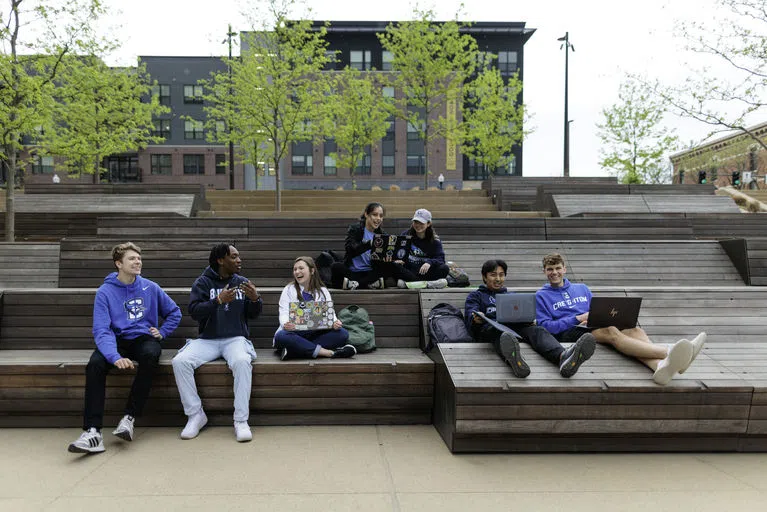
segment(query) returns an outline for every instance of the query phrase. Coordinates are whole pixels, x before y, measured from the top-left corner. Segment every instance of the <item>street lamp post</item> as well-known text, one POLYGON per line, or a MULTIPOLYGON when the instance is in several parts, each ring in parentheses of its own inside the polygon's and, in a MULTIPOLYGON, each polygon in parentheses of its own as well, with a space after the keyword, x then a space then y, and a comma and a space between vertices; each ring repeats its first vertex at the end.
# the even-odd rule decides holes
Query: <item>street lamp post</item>
POLYGON ((569 177, 569 124, 570 122, 568 112, 568 78, 569 52, 571 49, 574 53, 574 46, 569 41, 569 31, 565 35, 557 40, 563 42, 560 48, 565 48, 565 76, 564 99, 564 156, 563 173, 564 177, 569 177))
MULTIPOLYGON (((228 58, 229 92, 230 114, 232 106, 231 103, 233 91, 232 90, 232 68, 231 64, 232 54, 232 37, 236 35, 232 30, 231 23, 228 26, 227 38, 228 42, 228 58)), ((230 189, 234 191, 234 147, 233 142, 231 139, 231 116, 227 121, 227 130, 229 137, 229 175, 230 189)))

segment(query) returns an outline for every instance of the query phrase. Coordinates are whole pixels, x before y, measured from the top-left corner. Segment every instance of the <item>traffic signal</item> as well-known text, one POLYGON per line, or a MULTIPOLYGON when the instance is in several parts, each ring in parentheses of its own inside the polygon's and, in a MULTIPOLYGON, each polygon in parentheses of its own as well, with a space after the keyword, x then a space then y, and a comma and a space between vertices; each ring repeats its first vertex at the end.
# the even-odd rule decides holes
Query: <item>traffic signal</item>
POLYGON ((737 187, 741 186, 741 172, 739 171, 733 171, 732 174, 732 185, 737 187))
POLYGON ((706 171, 699 171, 698 174, 698 184, 706 184, 707 182, 707 175, 706 171))

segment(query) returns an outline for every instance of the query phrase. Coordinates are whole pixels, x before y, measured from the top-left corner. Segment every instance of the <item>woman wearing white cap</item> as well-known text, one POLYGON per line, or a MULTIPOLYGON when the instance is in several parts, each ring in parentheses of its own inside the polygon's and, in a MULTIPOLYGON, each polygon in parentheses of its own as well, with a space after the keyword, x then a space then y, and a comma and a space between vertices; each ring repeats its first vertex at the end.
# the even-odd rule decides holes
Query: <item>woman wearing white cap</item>
POLYGON ((416 211, 412 219, 412 226, 402 234, 412 236, 411 248, 406 261, 399 260, 394 263, 402 266, 398 287, 403 288, 444 288, 448 285, 446 278, 449 272, 449 268, 445 261, 444 251, 440 240, 432 226, 432 215, 428 210, 421 208, 416 211))

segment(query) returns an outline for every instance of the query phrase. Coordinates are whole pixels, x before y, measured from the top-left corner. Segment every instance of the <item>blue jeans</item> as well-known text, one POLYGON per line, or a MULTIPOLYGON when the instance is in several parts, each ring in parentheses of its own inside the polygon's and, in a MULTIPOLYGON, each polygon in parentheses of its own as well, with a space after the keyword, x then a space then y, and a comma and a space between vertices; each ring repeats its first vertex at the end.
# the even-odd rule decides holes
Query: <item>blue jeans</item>
POLYGON ((338 330, 316 330, 294 331, 280 330, 275 334, 274 341, 274 345, 276 349, 287 349, 287 358, 316 358, 321 348, 333 350, 346 344, 349 337, 348 331, 342 328, 338 330))

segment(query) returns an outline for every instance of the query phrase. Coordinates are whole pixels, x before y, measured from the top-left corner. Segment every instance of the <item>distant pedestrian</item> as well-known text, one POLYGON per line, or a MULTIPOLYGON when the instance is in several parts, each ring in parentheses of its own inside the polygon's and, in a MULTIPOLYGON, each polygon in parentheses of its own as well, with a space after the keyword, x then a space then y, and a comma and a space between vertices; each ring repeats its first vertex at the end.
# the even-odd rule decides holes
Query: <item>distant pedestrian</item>
POLYGON ((445 179, 443 174, 441 172, 438 178, 439 188, 441 191, 443 188, 444 183, 445 179))
POLYGON ((54 173, 52 178, 52 182, 55 184, 61 183, 60 182, 61 180, 57 173, 54 173))

